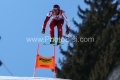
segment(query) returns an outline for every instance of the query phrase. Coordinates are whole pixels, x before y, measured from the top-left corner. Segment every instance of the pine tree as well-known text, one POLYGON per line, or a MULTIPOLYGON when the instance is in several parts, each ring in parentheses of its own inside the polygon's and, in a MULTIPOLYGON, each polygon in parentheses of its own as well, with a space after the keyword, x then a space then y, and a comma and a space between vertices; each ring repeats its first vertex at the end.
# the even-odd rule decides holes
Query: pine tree
POLYGON ((2 66, 2 61, 0 61, 0 66, 2 66))
POLYGON ((101 40, 103 43, 100 45, 101 49, 102 53, 101 51, 100 59, 96 65, 94 67, 93 72, 92 70, 91 75, 90 79, 91 78, 90 80, 97 80, 95 79, 100 80, 106 80, 106 79, 110 72, 114 69, 115 63, 117 63, 118 60, 119 62, 120 56, 120 49, 119 51, 120 43, 120 36, 119 38, 120 34, 120 30, 119 32, 120 27, 119 24, 120 26, 120 21, 116 21, 115 24, 115 25, 110 24, 112 25, 110 26, 105 29, 100 37, 100 38, 99 42, 101 40))
POLYGON ((102 0, 94 0, 90 1, 84 0, 87 5, 90 5, 90 10, 86 9, 87 10, 82 10, 79 5, 78 7, 78 11, 79 9, 78 15, 82 20, 83 21, 80 25, 76 22, 74 22, 78 29, 78 32, 77 32, 73 30, 69 31, 75 36, 77 36, 77 40, 79 40, 79 38, 86 38, 84 37, 90 38, 94 38, 94 42, 76 42, 70 42, 68 46, 68 50, 66 51, 64 51, 60 46, 61 52, 64 56, 64 59, 60 61, 61 67, 61 69, 60 70, 57 66, 57 77, 64 78, 66 78, 74 80, 105 80, 107 77, 109 73, 113 68, 115 63, 119 59, 120 55, 119 56, 120 50, 119 51, 120 43, 120 37, 119 39, 120 34, 119 30, 120 26, 119 27, 120 21, 119 23, 120 17, 120 11, 116 9, 118 8, 118 2, 114 3, 112 2, 115 0, 106 0, 108 1, 102 0), (72 43, 73 45, 74 46, 69 45, 72 43))
MULTIPOLYGON (((1 67, 2 63, 0 60, 0 65, 1 67)), ((1 41, 1 37, 0 35, 0 39, 1 41)))

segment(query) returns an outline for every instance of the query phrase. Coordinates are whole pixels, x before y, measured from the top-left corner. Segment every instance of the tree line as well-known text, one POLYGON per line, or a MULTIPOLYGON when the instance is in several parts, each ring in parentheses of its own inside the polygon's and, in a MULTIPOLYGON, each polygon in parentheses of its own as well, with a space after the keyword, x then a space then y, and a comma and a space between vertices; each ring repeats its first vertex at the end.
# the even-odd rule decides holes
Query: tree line
POLYGON ((85 0, 83 1, 87 4, 85 5, 89 5, 90 9, 88 9, 82 10, 79 5, 78 7, 78 11, 77 15, 82 19, 82 22, 80 24, 75 21, 74 22, 74 23, 78 29, 78 31, 72 30, 69 31, 75 36, 80 37, 92 37, 94 38, 94 42, 72 42, 72 41, 68 43, 67 51, 63 50, 60 46, 61 53, 64 57, 63 59, 59 61, 60 66, 61 64, 61 68, 56 67, 57 73, 57 77, 60 78, 76 80, 107 80, 107 78, 110 72, 114 69, 115 65, 118 61, 120 58, 120 13, 119 2, 114 0, 85 0))

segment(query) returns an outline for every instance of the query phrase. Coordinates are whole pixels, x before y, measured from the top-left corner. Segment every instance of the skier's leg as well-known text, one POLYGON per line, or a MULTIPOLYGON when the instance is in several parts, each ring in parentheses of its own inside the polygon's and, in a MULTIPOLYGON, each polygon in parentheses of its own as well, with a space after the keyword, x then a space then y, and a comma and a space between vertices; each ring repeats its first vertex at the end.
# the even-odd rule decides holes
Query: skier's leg
POLYGON ((49 28, 50 32, 49 30, 50 34, 50 44, 54 44, 55 42, 54 37, 54 33, 55 21, 53 19, 50 23, 50 30, 49 28))
POLYGON ((64 23, 64 20, 60 20, 57 25, 58 31, 58 40, 57 44, 60 44, 61 43, 62 33, 62 27, 64 23))

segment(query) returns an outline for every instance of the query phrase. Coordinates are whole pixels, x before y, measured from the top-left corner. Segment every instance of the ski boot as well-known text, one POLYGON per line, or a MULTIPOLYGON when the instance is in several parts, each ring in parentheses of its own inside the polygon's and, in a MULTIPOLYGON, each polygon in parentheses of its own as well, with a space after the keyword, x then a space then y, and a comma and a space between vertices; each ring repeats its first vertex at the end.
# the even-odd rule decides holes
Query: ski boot
POLYGON ((51 38, 50 40, 50 44, 55 44, 54 38, 51 38))
POLYGON ((62 44, 61 43, 61 38, 58 38, 57 46, 58 45, 62 44))

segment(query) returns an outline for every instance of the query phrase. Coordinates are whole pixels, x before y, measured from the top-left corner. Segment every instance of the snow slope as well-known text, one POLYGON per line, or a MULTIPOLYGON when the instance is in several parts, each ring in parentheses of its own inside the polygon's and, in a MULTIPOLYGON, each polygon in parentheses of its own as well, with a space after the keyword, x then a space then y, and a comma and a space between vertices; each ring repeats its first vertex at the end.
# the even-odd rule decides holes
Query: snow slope
POLYGON ((50 78, 38 77, 23 77, 11 76, 0 76, 0 80, 71 80, 69 79, 64 79, 54 78, 50 78))
POLYGON ((107 80, 120 80, 120 60, 117 62, 116 62, 115 66, 113 70, 114 71, 110 71, 112 72, 110 73, 107 80))

